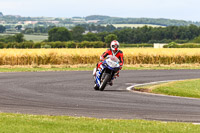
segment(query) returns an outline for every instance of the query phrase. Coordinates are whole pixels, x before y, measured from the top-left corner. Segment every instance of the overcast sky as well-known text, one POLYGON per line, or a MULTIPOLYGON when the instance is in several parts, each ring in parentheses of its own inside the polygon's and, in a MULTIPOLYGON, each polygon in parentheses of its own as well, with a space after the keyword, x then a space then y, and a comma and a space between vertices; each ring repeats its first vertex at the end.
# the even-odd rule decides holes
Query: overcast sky
POLYGON ((142 17, 155 18, 163 18, 176 19, 196 21, 200 21, 200 10, 199 6, 200 4, 200 0, 0 0, 0 11, 5 15, 19 15, 27 17, 27 16, 34 17, 39 17, 43 16, 50 17, 66 17, 68 18, 76 16, 84 17, 90 15, 106 15, 116 17, 131 17, 138 18, 142 17))

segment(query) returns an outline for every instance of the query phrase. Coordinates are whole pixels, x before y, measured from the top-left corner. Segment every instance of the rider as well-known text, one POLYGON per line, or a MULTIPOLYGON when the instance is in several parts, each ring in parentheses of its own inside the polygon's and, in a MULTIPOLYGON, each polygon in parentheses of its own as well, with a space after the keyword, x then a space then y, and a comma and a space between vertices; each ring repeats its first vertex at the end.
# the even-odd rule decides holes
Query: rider
MULTIPOLYGON (((107 49, 107 51, 103 53, 100 57, 101 62, 97 63, 97 68, 94 69, 93 75, 95 76, 96 72, 100 67, 102 64, 104 60, 108 55, 112 55, 117 57, 118 58, 120 62, 119 61, 120 69, 121 71, 123 64, 124 60, 123 62, 123 53, 120 49, 119 51, 119 42, 115 40, 113 40, 110 45, 110 49, 107 49)), ((119 71, 117 72, 115 77, 118 76, 119 78, 119 71)), ((110 83, 111 87, 113 83, 112 84, 112 80, 110 83)))

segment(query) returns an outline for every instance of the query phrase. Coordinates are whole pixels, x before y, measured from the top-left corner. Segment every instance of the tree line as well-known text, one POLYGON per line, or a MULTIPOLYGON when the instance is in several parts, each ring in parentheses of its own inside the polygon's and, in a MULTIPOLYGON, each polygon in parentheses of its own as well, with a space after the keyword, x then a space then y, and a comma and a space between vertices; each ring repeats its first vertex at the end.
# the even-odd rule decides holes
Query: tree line
POLYGON ((26 41, 24 38, 24 34, 20 33, 13 35, 8 35, 0 36, 0 42, 8 43, 11 42, 15 42, 20 43, 26 41))
POLYGON ((189 25, 191 26, 169 26, 164 28, 162 27, 150 27, 146 26, 138 28, 127 28, 119 30, 115 30, 111 32, 104 32, 94 33, 90 32, 86 34, 83 34, 85 30, 83 27, 79 26, 74 27, 71 31, 63 27, 54 27, 53 29, 49 30, 48 34, 49 36, 48 41, 69 41, 71 40, 79 42, 84 41, 99 41, 106 42, 105 37, 111 34, 114 35, 117 40, 122 43, 132 44, 135 43, 151 43, 149 44, 156 43, 169 43, 173 41, 179 43, 184 43, 189 42, 193 40, 197 37, 200 36, 200 27, 193 25, 189 25))
POLYGON ((132 28, 124 29, 117 31, 112 32, 117 35, 120 42, 129 43, 168 43, 174 41, 178 43, 183 43, 188 42, 192 40, 200 35, 200 27, 193 25, 189 25, 191 26, 169 26, 165 28, 159 27, 149 27, 145 26, 140 28, 132 28))
MULTIPOLYGON (((26 28, 22 31, 20 32, 24 34, 29 34, 42 33, 48 33, 49 30, 57 26, 50 26, 46 27, 42 26, 36 26, 38 27, 30 28, 26 28)), ((21 30, 20 28, 19 30, 21 30)), ((17 27, 16 26, 16 28, 17 28, 17 27)))
POLYGON ((58 41, 54 42, 36 42, 36 43, 28 41, 24 41, 26 42, 10 42, 8 43, 0 42, 0 48, 17 48, 21 49, 28 48, 106 48, 107 46, 105 42, 97 41, 90 42, 86 41, 78 42, 71 41, 65 42, 58 41))
MULTIPOLYGON (((129 44, 147 43, 151 44, 156 43, 168 43, 172 42, 183 43, 190 42, 194 40, 199 36, 200 36, 200 27, 194 25, 186 26, 178 26, 158 27, 149 27, 147 26, 135 28, 127 28, 114 30, 110 32, 106 31, 92 33, 94 32, 87 32, 86 34, 86 30, 84 26, 79 25, 74 27, 70 30, 64 27, 57 27, 53 26, 45 30, 47 32, 48 30, 48 40, 44 40, 47 42, 62 41, 62 42, 67 41, 73 41, 77 42, 86 41, 100 41, 108 43, 106 39, 109 35, 110 35, 119 41, 119 42, 129 44)), ((1 36, 0 41, 2 42, 12 42, 16 40, 16 37, 10 37, 9 36, 2 38, 1 36)), ((39 27, 33 29, 38 32, 38 33, 43 31, 43 28, 39 27)), ((18 38, 23 37, 23 34, 19 36, 18 38)), ((23 39, 19 39, 17 40, 26 41, 23 39)), ((200 43, 199 41, 195 41, 199 43, 200 43)))

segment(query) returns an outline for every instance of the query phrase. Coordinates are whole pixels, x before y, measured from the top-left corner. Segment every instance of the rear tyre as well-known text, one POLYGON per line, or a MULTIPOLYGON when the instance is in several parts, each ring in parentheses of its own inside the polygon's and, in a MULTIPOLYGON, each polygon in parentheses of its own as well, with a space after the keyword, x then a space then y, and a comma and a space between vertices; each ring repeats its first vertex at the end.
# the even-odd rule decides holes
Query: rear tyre
POLYGON ((107 84, 108 81, 109 83, 111 76, 110 74, 106 74, 104 79, 103 80, 100 85, 99 90, 102 91, 104 90, 107 84))

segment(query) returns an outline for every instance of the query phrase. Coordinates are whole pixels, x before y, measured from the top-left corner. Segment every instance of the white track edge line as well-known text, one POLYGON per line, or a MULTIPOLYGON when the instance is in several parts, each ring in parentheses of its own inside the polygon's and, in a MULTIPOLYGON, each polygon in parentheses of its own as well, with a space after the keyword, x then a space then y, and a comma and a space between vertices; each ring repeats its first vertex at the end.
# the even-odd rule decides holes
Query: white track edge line
POLYGON ((164 83, 176 81, 182 81, 187 79, 181 79, 179 80, 170 80, 160 81, 152 82, 141 84, 134 84, 126 88, 126 90, 130 91, 134 93, 136 93, 150 95, 168 97, 172 97, 181 98, 193 100, 200 100, 199 98, 192 98, 188 97, 174 96, 167 95, 161 94, 150 93, 146 92, 134 91, 132 88, 139 86, 150 85, 162 83, 164 83))
POLYGON ((140 84, 135 84, 126 88, 128 90, 133 90, 131 89, 138 86, 151 85, 156 84, 169 82, 176 81, 183 81, 181 80, 167 80, 163 81, 159 81, 146 83, 140 84))

